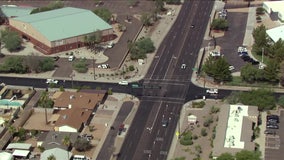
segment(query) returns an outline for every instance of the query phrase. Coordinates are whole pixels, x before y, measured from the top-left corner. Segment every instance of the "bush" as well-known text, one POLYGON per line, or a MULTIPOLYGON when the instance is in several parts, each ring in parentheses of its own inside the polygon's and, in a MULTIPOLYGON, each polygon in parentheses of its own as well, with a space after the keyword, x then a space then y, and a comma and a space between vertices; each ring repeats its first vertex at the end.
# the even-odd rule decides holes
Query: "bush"
POLYGON ((220 108, 218 107, 212 106, 210 110, 210 114, 214 114, 219 112, 220 110, 220 108))
POLYGON ((88 70, 87 66, 88 66, 86 59, 80 59, 79 61, 74 63, 73 66, 76 71, 80 73, 86 73, 88 70))
POLYGON ((265 9, 263 7, 260 7, 256 8, 256 14, 259 15, 263 15, 265 13, 265 9))
POLYGON ((133 65, 130 65, 129 67, 129 71, 134 71, 135 69, 133 65))
POLYGON ((192 108, 203 108, 205 106, 205 102, 203 101, 199 101, 201 102, 192 102, 192 108))
POLYGON ((207 117, 203 124, 204 127, 209 127, 212 122, 213 124, 213 118, 214 117, 210 116, 208 117, 207 117))
POLYGON ((205 137, 206 135, 207 137, 207 132, 205 128, 202 128, 201 131, 201 135, 205 137))
POLYGON ((229 25, 228 24, 227 20, 222 18, 217 18, 219 19, 214 19, 211 25, 211 29, 216 30, 227 30, 229 25))
POLYGON ((192 133, 191 132, 187 132, 183 134, 180 140, 180 144, 187 146, 188 145, 192 145, 193 144, 192 137, 192 133))

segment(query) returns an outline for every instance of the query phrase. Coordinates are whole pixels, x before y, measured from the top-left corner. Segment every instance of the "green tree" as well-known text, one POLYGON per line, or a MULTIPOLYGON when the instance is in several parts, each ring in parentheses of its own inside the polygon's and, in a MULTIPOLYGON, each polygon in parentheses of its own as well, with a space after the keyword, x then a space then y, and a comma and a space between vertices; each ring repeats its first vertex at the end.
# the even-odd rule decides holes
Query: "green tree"
POLYGON ((192 137, 192 133, 188 131, 189 132, 187 132, 183 134, 182 135, 181 139, 180 140, 180 144, 183 145, 187 146, 188 145, 192 145, 193 144, 192 137))
POLYGON ((267 64, 267 65, 264 69, 264 78, 268 81, 275 83, 277 83, 279 80, 279 64, 276 60, 272 59, 270 59, 267 64))
POLYGON ((229 63, 222 57, 216 59, 215 57, 209 56, 211 57, 207 58, 202 68, 205 73, 209 76, 213 78, 217 82, 222 82, 231 81, 232 79, 231 71, 229 69, 229 63))
POLYGON ((180 4, 181 2, 181 0, 166 0, 164 1, 168 4, 180 4))
POLYGON ((30 14, 34 14, 36 13, 48 11, 56 9, 59 9, 64 7, 64 3, 60 1, 54 1, 52 2, 51 2, 46 6, 33 9, 30 14))
MULTIPOLYGON (((262 55, 262 50, 267 51, 269 47, 269 43, 270 41, 268 35, 266 33, 266 27, 264 25, 260 25, 262 26, 259 26, 254 29, 252 34, 254 39, 254 43, 252 48, 252 52, 256 53, 258 55, 262 55)), ((266 54, 265 52, 264 54, 266 54)))
POLYGON ((260 155, 261 157, 261 153, 258 151, 253 151, 243 150, 241 151, 236 153, 235 158, 237 160, 261 160, 260 155))
POLYGON ((278 40, 275 44, 274 42, 273 44, 269 46, 267 55, 271 58, 275 59, 278 62, 280 62, 284 60, 284 41, 282 39, 278 40))
POLYGON ((262 80, 264 79, 263 72, 263 70, 260 70, 252 65, 253 64, 247 64, 241 68, 241 77, 243 81, 250 83, 254 83, 255 81, 262 80))
POLYGON ((8 57, 4 62, 1 66, 0 64, 0 72, 9 73, 18 73, 22 74, 27 72, 28 71, 28 67, 23 64, 23 58, 19 56, 14 56, 12 57, 8 57))
POLYGON ((50 99, 47 91, 43 91, 45 92, 42 92, 39 100, 39 106, 43 107, 45 110, 45 118, 46 124, 48 123, 47 116, 47 108, 52 108, 54 104, 54 102, 50 99))
POLYGON ((92 146, 90 142, 91 141, 89 141, 85 138, 79 138, 75 141, 74 146, 74 148, 78 151, 86 151, 92 147, 92 146))
POLYGON ((278 99, 278 100, 277 104, 281 106, 282 107, 284 107, 284 96, 280 96, 278 99))
POLYGON ((232 154, 228 153, 224 153, 220 155, 216 160, 235 160, 234 156, 232 154))
POLYGON ((274 108, 275 107, 276 101, 272 91, 271 90, 263 89, 260 89, 256 90, 252 90, 248 92, 241 92, 239 96, 240 103, 247 105, 258 106, 258 110, 261 111, 266 110, 270 110, 274 108))
POLYGON ((259 15, 263 15, 265 13, 265 9, 262 7, 257 7, 256 10, 256 14, 259 15))
POLYGON ((211 28, 211 29, 218 30, 227 30, 229 26, 228 21, 227 20, 222 18, 217 18, 219 19, 215 19, 212 21, 211 28))
POLYGON ((280 84, 283 86, 284 86, 284 62, 283 60, 280 64, 279 75, 280 84))
POLYGON ((39 70, 44 72, 54 70, 55 66, 54 61, 52 58, 48 57, 49 58, 44 58, 43 60, 39 62, 39 70))
POLYGON ((94 13, 101 18, 106 22, 109 23, 111 19, 112 15, 112 13, 106 8, 98 8, 94 10, 93 13, 94 13))
POLYGON ((144 50, 146 54, 147 53, 150 53, 154 51, 155 51, 155 47, 152 40, 148 37, 147 38, 143 38, 141 39, 137 42, 137 46, 139 49, 140 50, 144 50))
POLYGON ((156 10, 157 12, 161 12, 165 10, 164 5, 164 1, 162 0, 156 0, 155 3, 156 10))
POLYGON ((56 160, 56 158, 53 154, 49 156, 48 156, 47 160, 56 160))
POLYGON ((2 41, 5 45, 4 47, 9 51, 11 52, 16 51, 21 47, 21 42, 22 42, 20 37, 18 33, 13 31, 8 30, 10 29, 6 29, 1 31, 1 37, 2 41))
POLYGON ((84 37, 84 42, 88 44, 90 47, 91 45, 91 47, 96 45, 100 43, 102 39, 102 32, 99 30, 95 31, 95 32, 84 37))
POLYGON ((86 73, 88 71, 88 67, 86 66, 88 66, 87 61, 86 59, 80 59, 80 60, 74 63, 73 64, 74 69, 78 72, 81 73, 86 73))
POLYGON ((140 16, 140 20, 144 26, 148 27, 148 26, 152 25, 151 20, 151 14, 149 13, 142 13, 141 18, 140 16))

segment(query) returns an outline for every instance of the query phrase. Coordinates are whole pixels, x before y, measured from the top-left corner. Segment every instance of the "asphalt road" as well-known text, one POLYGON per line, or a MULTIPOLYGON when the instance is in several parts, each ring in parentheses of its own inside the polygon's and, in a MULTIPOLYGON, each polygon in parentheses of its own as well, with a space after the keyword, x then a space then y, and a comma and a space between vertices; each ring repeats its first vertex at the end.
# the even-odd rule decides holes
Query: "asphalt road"
POLYGON ((115 128, 109 132, 99 153, 96 159, 101 160, 106 160, 110 159, 114 150, 114 145, 115 139, 118 134, 119 131, 118 130, 120 126, 124 122, 126 118, 129 114, 133 107, 134 103, 130 101, 128 101, 123 103, 116 118, 111 126, 112 126, 115 128))
POLYGON ((156 56, 144 80, 144 86, 155 86, 155 88, 149 87, 143 89, 143 97, 135 118, 129 130, 128 135, 122 147, 120 155, 118 159, 128 160, 129 159, 166 159, 168 153, 178 120, 181 108, 188 96, 193 99, 194 99, 197 94, 204 93, 204 89, 194 87, 190 80, 193 71, 192 70, 196 61, 203 39, 204 35, 211 12, 213 5, 213 1, 202 1, 185 1, 175 23, 159 48, 156 56), (167 127, 163 127, 162 123, 165 119, 169 122, 167 127), (181 69, 181 64, 186 64, 186 69, 181 69))

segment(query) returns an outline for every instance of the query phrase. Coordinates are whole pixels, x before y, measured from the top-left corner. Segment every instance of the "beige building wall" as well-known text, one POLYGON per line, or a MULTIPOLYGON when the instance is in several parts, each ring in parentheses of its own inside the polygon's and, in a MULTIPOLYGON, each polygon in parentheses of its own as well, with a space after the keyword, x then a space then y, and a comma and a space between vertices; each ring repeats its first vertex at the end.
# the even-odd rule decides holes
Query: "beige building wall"
POLYGON ((9 22, 11 26, 22 32, 35 39, 39 41, 47 46, 51 47, 51 42, 44 36, 39 32, 33 28, 30 24, 24 23, 20 21, 18 21, 14 19, 10 19, 9 22))

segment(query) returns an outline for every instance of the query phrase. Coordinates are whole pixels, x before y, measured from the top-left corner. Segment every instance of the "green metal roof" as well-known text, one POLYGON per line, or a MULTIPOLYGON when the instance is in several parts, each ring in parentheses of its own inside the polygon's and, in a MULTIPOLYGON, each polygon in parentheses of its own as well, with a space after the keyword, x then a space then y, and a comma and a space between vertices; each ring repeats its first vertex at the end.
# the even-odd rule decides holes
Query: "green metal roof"
POLYGON ((81 35, 88 34, 94 32, 98 30, 102 30, 111 29, 112 27, 107 23, 91 11, 83 9, 68 7, 63 8, 50 11, 42 12, 25 16, 14 18, 16 20, 31 24, 34 28, 36 30, 46 37, 49 41, 53 41, 60 40, 81 35))
POLYGON ((22 6, 11 5, 4 5, 0 6, 0 8, 5 17, 18 17, 23 16, 31 14, 29 13, 35 8, 22 6))

